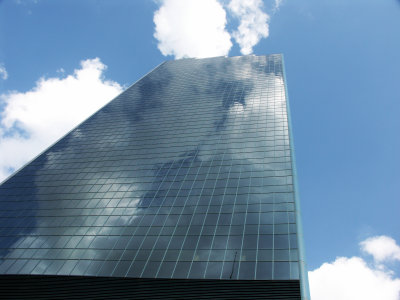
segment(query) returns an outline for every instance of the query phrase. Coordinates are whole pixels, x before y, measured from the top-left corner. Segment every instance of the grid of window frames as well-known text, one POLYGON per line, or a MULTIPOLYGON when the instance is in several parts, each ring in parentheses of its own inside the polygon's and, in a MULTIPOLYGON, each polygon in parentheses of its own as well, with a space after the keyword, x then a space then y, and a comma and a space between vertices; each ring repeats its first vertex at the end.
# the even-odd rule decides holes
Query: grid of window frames
POLYGON ((250 56, 229 58, 189 59, 165 62, 131 87, 2 184, 0 188, 1 213, 0 218, 0 274, 39 274, 86 275, 155 278, 282 279, 299 279, 299 273, 294 197, 285 89, 280 55, 250 56))

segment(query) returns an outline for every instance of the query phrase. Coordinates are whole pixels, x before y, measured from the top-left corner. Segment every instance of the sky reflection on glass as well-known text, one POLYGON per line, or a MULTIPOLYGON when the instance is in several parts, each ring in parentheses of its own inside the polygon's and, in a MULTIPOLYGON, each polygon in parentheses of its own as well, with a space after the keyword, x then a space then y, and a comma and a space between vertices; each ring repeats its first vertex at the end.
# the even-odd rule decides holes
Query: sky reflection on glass
POLYGON ((230 58, 188 59, 166 62, 135 84, 4 183, 0 189, 1 211, 0 273, 16 274, 106 275, 135 277, 257 279, 298 279, 298 255, 285 92, 280 55, 272 55, 264 57, 251 56, 230 58))

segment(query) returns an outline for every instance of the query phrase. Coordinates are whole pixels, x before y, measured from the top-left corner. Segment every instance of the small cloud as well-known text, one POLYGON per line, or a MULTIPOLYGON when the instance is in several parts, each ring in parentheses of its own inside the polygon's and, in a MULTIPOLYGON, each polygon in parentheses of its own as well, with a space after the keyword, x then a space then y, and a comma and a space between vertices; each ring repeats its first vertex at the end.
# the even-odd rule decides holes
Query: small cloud
POLYGON ((281 5, 283 2, 283 0, 275 0, 274 5, 272 11, 274 13, 276 13, 279 9, 281 5))
POLYGON ((0 64, 0 78, 4 80, 6 80, 8 78, 8 74, 6 69, 3 64, 0 64))
POLYGON ((392 238, 387 236, 381 235, 383 236, 377 236, 369 238, 361 242, 360 244, 362 251, 363 251, 373 256, 375 262, 380 263, 386 261, 391 261, 396 260, 400 261, 400 246, 396 244, 396 241, 392 238))
MULTIPOLYGON (((316 300, 346 300, 353 299, 374 300, 378 299, 393 300, 400 300, 400 278, 395 278, 393 271, 382 265, 376 265, 370 266, 362 257, 338 257, 333 263, 324 263, 318 268, 308 273, 310 285, 311 299, 316 300)), ((397 257, 397 244, 392 238, 384 236, 379 237, 374 237, 361 242, 362 248, 365 252, 375 255, 379 252, 378 258, 397 257), (390 251, 382 251, 382 247, 390 247, 390 251)))
MULTIPOLYGON (((231 0, 227 7, 233 16, 239 19, 240 23, 238 29, 232 33, 232 36, 239 45, 241 49, 241 53, 245 55, 253 53, 253 47, 263 38, 267 38, 269 35, 269 25, 268 23, 270 18, 268 14, 264 13, 262 9, 264 3, 260 0, 231 0)), ((276 7, 280 5, 281 1, 276 0, 275 5, 276 7)))
POLYGON ((225 10, 219 2, 215 0, 163 0, 160 7, 154 14, 155 31, 154 36, 158 42, 158 48, 164 56, 173 55, 177 59, 185 57, 195 57, 200 58, 227 55, 232 45, 230 35, 225 28, 227 22, 225 10))
POLYGON ((274 8, 277 9, 279 8, 283 1, 284 0, 275 0, 275 4, 274 8))
POLYGON ((57 73, 61 73, 64 74, 65 72, 66 71, 62 68, 60 68, 56 70, 57 73))
POLYGON ((75 69, 74 73, 62 78, 42 78, 37 81, 35 87, 25 93, 14 91, 0 95, 0 107, 5 107, 0 113, 0 182, 14 170, 19 168, 25 163, 37 155, 112 99, 122 91, 122 87, 117 82, 104 79, 104 73, 106 66, 98 58, 81 61, 80 68, 75 69))

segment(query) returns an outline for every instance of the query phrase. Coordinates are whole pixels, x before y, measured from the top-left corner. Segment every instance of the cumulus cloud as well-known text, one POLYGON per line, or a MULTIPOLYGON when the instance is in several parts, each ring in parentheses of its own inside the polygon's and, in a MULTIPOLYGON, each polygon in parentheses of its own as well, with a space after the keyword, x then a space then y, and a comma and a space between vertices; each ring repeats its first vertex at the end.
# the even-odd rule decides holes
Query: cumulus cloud
MULTIPOLYGON (((241 53, 245 55, 250 54, 253 52, 252 48, 263 38, 267 38, 269 35, 269 24, 268 24, 270 17, 262 10, 263 2, 260 0, 231 0, 228 7, 233 16, 239 19, 240 23, 238 29, 232 33, 234 39, 239 45, 241 49, 241 53)), ((280 0, 275 2, 277 8, 280 4, 280 0)))
POLYGON ((378 263, 385 262, 383 261, 400 260, 400 247, 396 243, 396 242, 393 238, 386 236, 375 236, 368 239, 360 243, 361 249, 365 252, 373 256, 374 260, 378 263))
POLYGON ((26 92, 20 92, 14 91, 0 95, 0 107, 5 106, 0 114, 1 119, 0 128, 0 182, 13 171, 37 155, 63 135, 80 123, 121 92, 122 88, 118 83, 104 78, 105 65, 98 58, 81 61, 80 67, 71 74, 62 78, 42 78, 37 81, 34 88, 26 92))
MULTIPOLYGON (((386 266, 380 265, 369 265, 362 257, 338 257, 333 263, 325 263, 320 267, 313 271, 309 272, 309 277, 311 297, 314 300, 352 300, 356 299, 371 300, 379 299, 392 300, 400 300, 400 278, 396 278, 393 271, 386 266)), ((397 259, 398 249, 399 247, 392 238, 385 236, 380 236, 368 239, 360 243, 361 247, 363 251, 373 255, 375 259, 382 261, 390 258, 397 259)))
POLYGON ((227 55, 232 45, 230 35, 225 28, 227 22, 225 10, 219 2, 215 0, 163 0, 160 7, 154 14, 155 31, 154 36, 158 41, 158 47, 163 55, 172 55, 176 58, 191 57, 196 57, 198 58, 227 55))
MULTIPOLYGON (((228 1, 206 0, 162 0, 160 7, 154 14, 155 31, 154 36, 158 42, 158 48, 164 56, 172 55, 176 58, 191 57, 195 57, 199 58, 217 56, 228 55, 232 46, 231 37, 240 47, 241 53, 246 55, 253 53, 253 48, 261 39, 269 37, 269 24, 270 16, 263 11, 263 0, 232 0, 228 1), (227 14, 233 18, 228 18, 228 20, 237 19, 239 24, 238 27, 229 34, 227 27, 227 14)), ((282 0, 275 0, 272 5, 272 12, 276 12, 282 3, 282 0)))
POLYGON ((8 78, 8 74, 6 69, 3 64, 0 64, 0 78, 3 78, 1 79, 6 80, 8 78))

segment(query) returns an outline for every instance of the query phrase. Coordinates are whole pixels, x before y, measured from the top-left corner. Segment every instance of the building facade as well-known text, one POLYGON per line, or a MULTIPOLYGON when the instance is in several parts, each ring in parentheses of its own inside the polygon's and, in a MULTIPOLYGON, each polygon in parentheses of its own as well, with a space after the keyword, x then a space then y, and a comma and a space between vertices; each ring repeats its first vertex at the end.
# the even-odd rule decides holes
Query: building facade
POLYGON ((3 183, 0 188, 1 213, 0 224, 0 271, 4 280, 36 275, 42 278, 126 278, 138 282, 145 279, 182 285, 195 282, 229 286, 235 283, 255 292, 257 284, 264 287, 260 297, 269 297, 278 290, 308 299, 308 287, 303 255, 299 202, 297 194, 294 153, 290 129, 289 111, 282 55, 226 57, 169 61, 161 64, 3 183))

